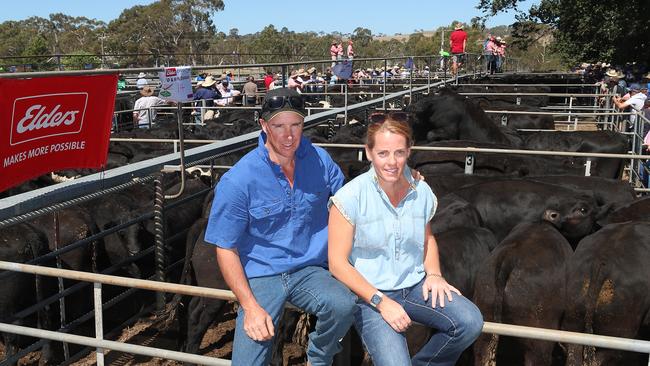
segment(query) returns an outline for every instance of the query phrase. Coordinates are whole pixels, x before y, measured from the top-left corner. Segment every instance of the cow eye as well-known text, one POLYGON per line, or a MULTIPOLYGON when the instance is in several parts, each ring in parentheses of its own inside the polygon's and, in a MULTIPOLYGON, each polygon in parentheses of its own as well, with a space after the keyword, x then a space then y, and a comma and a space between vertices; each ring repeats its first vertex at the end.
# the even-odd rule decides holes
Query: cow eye
POLYGON ((579 213, 586 214, 588 210, 584 207, 581 207, 579 211, 581 212, 579 213))

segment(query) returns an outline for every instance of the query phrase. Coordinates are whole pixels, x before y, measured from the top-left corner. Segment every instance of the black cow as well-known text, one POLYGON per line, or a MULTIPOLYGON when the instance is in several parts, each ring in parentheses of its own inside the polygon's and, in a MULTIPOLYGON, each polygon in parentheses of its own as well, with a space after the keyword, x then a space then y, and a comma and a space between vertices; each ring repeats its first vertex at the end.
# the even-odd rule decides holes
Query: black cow
MULTIPOLYGON (((555 129, 555 124, 553 116, 549 115, 525 114, 495 113, 486 113, 493 123, 504 126, 512 130, 525 129, 532 129, 551 130, 555 129)), ((485 111, 490 110, 513 111, 523 112, 530 111, 536 111, 539 109, 525 105, 520 105, 499 101, 479 101, 478 106, 485 111)))
MULTIPOLYGON (((543 223, 523 223, 515 227, 512 231, 494 250, 488 257, 479 271, 475 284, 474 302, 480 309, 485 321, 555 329, 559 328, 567 295, 566 286, 567 263, 572 254, 572 250, 568 242, 551 224, 543 223)), ((500 337, 496 335, 482 334, 473 345, 476 365, 500 364, 504 360, 507 364, 536 366, 551 365, 554 343, 521 338, 514 339, 509 342, 500 342, 500 337), (510 343, 506 347, 502 343, 510 343)))
POLYGON ((613 210, 604 218, 598 221, 598 224, 602 226, 613 223, 619 223, 629 221, 650 221, 650 196, 636 200, 613 206, 613 210))
POLYGON ((491 229, 498 241, 502 240, 517 223, 524 222, 535 222, 544 217, 553 222, 564 236, 571 241, 575 242, 593 231, 599 212, 594 198, 566 188, 537 182, 518 180, 502 180, 494 182, 488 182, 456 190, 454 193, 473 205, 478 211, 485 227, 491 229))
MULTIPOLYGON (((37 317, 32 316, 22 319, 14 319, 14 314, 39 302, 54 292, 55 286, 47 277, 35 276, 14 272, 2 272, 2 286, 0 286, 0 322, 28 326, 37 326, 43 329, 51 329, 53 325, 48 307, 37 312, 37 317)), ((0 229, 0 260, 18 263, 25 263, 47 253, 47 239, 41 234, 33 229, 30 225, 21 223, 0 229)), ((2 340, 5 350, 5 358, 12 356, 21 348, 30 344, 29 339, 10 333, 2 333, 2 340)), ((52 361, 53 355, 49 342, 42 350, 41 361, 45 363, 52 361)))
MULTIPOLYGON (((608 225, 593 234, 586 237, 580 242, 574 255, 569 263, 568 288, 569 296, 562 326, 564 330, 619 337, 648 339, 650 322, 650 268, 647 264, 650 258, 650 222, 631 221, 623 223, 608 225)), ((588 365, 600 366, 647 365, 647 355, 577 345, 567 344, 567 366, 588 365)))
POLYGON ((448 194, 439 199, 436 212, 430 224, 432 233, 436 234, 458 228, 469 227, 480 227, 482 223, 480 215, 476 209, 466 201, 454 194, 448 194))

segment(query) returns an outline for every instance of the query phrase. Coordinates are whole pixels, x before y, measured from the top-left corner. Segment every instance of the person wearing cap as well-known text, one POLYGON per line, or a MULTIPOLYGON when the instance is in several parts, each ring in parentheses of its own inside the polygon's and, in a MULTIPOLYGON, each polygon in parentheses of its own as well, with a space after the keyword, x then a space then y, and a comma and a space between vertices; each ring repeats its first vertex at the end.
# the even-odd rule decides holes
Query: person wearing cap
POLYGON ((207 76, 205 80, 197 82, 197 88, 193 95, 193 99, 197 107, 194 112, 196 124, 197 123, 214 118, 215 113, 214 109, 206 109, 201 114, 203 104, 207 107, 214 107, 214 100, 221 98, 220 93, 216 90, 215 86, 217 82, 212 76, 207 76))
POLYGON ((262 128, 256 149, 246 154, 221 178, 215 189, 215 194, 205 234, 205 241, 216 246, 217 260, 226 282, 235 295, 240 305, 236 321, 232 358, 232 365, 268 365, 271 358, 273 339, 287 302, 318 317, 314 330, 309 336, 307 351, 308 362, 312 365, 331 365, 334 356, 341 348, 339 342, 352 324, 356 298, 345 286, 333 278, 327 268, 327 243, 328 199, 343 185, 344 177, 340 169, 325 150, 313 144, 302 134, 305 112, 302 96, 290 88, 279 88, 268 92, 262 106, 260 122, 262 128))
POLYGON ((140 91, 141 97, 134 103, 133 120, 135 126, 142 129, 149 129, 154 123, 156 116, 156 106, 167 104, 165 100, 153 95, 154 91, 153 87, 146 85, 140 91))
POLYGON ((139 89, 143 89, 144 87, 148 85, 148 80, 146 79, 146 75, 144 72, 140 72, 137 77, 138 77, 137 81, 136 82, 136 87, 139 89))
MULTIPOLYGON (((616 95, 613 96, 613 101, 617 108, 624 110, 630 108, 632 112, 639 112, 643 109, 645 102, 647 98, 646 94, 641 93, 641 86, 635 82, 634 84, 630 84, 629 91, 630 97, 626 100, 624 100, 623 97, 616 95)), ((636 121, 636 113, 632 113, 629 119, 632 126, 636 121)))
POLYGON ((452 55, 452 75, 457 75, 458 69, 463 64, 464 60, 464 56, 466 49, 467 33, 463 29, 463 25, 460 21, 455 25, 455 29, 450 35, 450 51, 452 55))

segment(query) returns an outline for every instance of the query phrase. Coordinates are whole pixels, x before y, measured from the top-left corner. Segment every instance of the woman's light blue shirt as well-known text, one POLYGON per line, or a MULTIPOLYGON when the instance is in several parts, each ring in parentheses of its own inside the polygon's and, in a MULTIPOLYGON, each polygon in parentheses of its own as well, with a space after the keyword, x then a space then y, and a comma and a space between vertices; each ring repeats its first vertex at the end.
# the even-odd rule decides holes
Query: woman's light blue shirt
POLYGON ((354 227, 353 245, 349 261, 372 285, 381 290, 394 290, 411 287, 419 282, 425 276, 423 263, 424 259, 425 228, 434 215, 437 205, 437 199, 428 185, 423 181, 414 181, 410 170, 407 166, 403 171, 410 184, 410 190, 398 205, 394 207, 380 186, 374 169, 371 165, 370 170, 344 185, 330 200, 329 205, 334 204, 342 214, 354 227))

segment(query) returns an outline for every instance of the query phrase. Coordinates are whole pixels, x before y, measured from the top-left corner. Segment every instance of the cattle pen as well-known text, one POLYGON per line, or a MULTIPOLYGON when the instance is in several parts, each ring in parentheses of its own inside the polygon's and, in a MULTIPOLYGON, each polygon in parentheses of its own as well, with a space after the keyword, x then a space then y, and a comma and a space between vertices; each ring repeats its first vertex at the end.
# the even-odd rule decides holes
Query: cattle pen
MULTIPOLYGON (((51 226, 55 244, 47 254, 34 255, 23 263, 0 261, 0 278, 10 279, 13 272, 37 275, 28 279, 38 287, 42 276, 56 278, 56 290, 13 314, 0 314, 5 320, 0 325, 0 331, 41 339, 8 356, 1 364, 9 364, 53 341, 86 346, 73 352, 65 345, 64 365, 74 363, 95 348, 97 365, 103 365, 105 349, 198 364, 229 365, 229 360, 112 341, 124 327, 157 310, 163 310, 170 299, 164 293, 206 297, 234 301, 233 292, 176 283, 187 256, 185 249, 173 246, 183 245, 190 226, 171 229, 177 211, 199 205, 218 180, 219 173, 233 164, 233 156, 249 149, 257 143, 258 130, 219 140, 183 138, 187 131, 204 126, 207 122, 195 123, 188 114, 198 108, 201 115, 211 108, 224 115, 236 111, 248 113, 255 120, 259 106, 208 107, 187 104, 171 108, 159 108, 160 113, 171 112, 173 132, 179 136, 161 138, 113 137, 112 142, 142 146, 163 146, 146 159, 5 198, 0 199, 0 230, 37 223, 51 226), (146 207, 111 226, 99 228, 76 241, 62 242, 67 214, 82 205, 99 205, 106 197, 135 188, 147 197, 141 204, 146 207), (97 259, 97 243, 134 227, 148 235, 143 246, 100 268, 95 266, 66 271, 63 257, 78 250, 88 250, 88 258, 97 259), (137 289, 156 291, 155 301, 150 298, 148 305, 134 311, 108 332, 104 332, 105 310, 137 293, 137 289), (48 330, 10 324, 35 315, 54 305, 58 306, 58 324, 48 330), (76 313, 66 310, 75 300, 75 291, 89 297, 91 282, 94 307, 76 313), (193 168, 208 174, 207 184, 191 189, 184 172, 193 168), (92 337, 72 334, 79 325, 94 318, 92 337), (137 267, 146 268, 141 279, 128 271, 137 267), (127 291, 115 290, 115 286, 126 287, 127 291), (103 285, 111 286, 110 296, 103 285), (71 313, 80 318, 67 319, 71 313)), ((362 122, 372 110, 400 110, 447 87, 457 88, 458 94, 467 98, 505 98, 520 107, 532 98, 544 98, 550 102, 534 110, 485 109, 486 115, 493 115, 501 126, 507 127, 514 115, 553 116, 557 134, 585 129, 613 131, 630 139, 627 153, 615 153, 464 146, 416 146, 413 151, 433 151, 449 153, 464 174, 473 175, 479 168, 477 157, 487 154, 567 157, 575 169, 585 176, 593 175, 593 161, 602 162, 604 158, 625 160, 624 177, 638 195, 642 195, 650 191, 642 179, 643 162, 649 158, 642 150, 644 127, 650 123, 642 113, 617 111, 609 102, 609 96, 599 93, 596 85, 567 74, 554 74, 565 83, 505 83, 501 79, 509 75, 522 76, 521 72, 508 73, 487 80, 477 64, 465 74, 453 79, 445 71, 396 79, 381 78, 358 86, 338 85, 304 93, 314 102, 305 121, 305 130, 320 129, 330 138, 340 128, 362 122), (491 92, 497 85, 508 88, 506 92, 491 92), (637 115, 634 123, 629 122, 630 115, 637 115), (535 93, 532 89, 546 89, 535 93)), ((641 340, 486 322, 483 332, 488 333, 650 354, 650 342, 641 340)), ((261 67, 279 69, 286 78, 292 68, 309 64, 330 64, 330 59, 317 61, 259 65, 207 65, 195 69, 216 70, 261 67)), ((363 161, 362 144, 324 142, 320 146, 336 150, 354 150, 359 162, 363 161)), ((17 74, 10 77, 45 77, 55 75, 89 75, 92 71, 17 74)), ((125 126, 118 123, 122 115, 133 114, 133 107, 115 110, 114 129, 116 135, 125 126)), ((388 59, 358 59, 354 63, 381 64, 403 61, 404 57, 388 59)), ((158 72, 160 68, 118 70, 125 73, 158 72)), ((431 61, 432 57, 423 57, 416 62, 431 61)), ((544 129, 521 129, 523 133, 544 129)))

